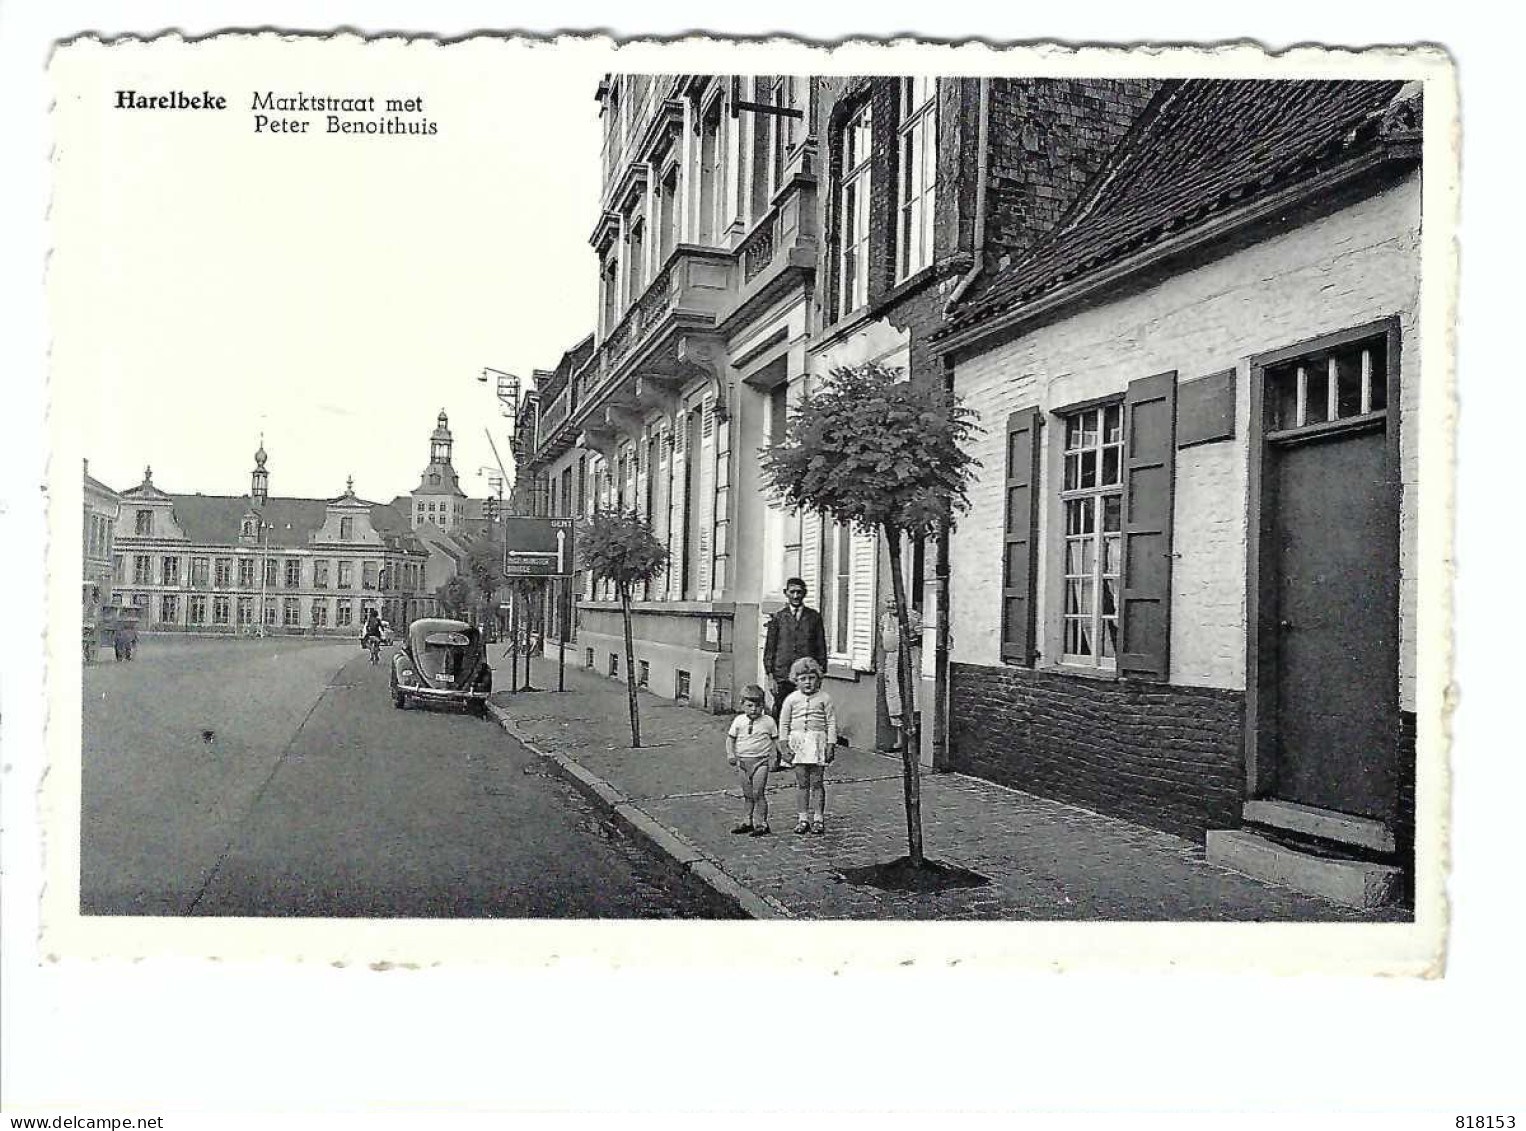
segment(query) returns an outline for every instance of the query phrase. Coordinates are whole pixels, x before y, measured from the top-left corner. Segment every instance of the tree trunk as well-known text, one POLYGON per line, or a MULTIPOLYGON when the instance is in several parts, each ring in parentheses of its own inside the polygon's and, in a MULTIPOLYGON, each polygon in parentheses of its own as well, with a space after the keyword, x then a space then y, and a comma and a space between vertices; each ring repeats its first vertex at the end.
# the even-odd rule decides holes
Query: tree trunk
POLYGON ((920 803, 919 726, 912 693, 912 644, 905 589, 900 560, 900 530, 887 525, 885 531, 889 551, 892 586, 895 599, 899 641, 897 672, 903 714, 900 737, 909 855, 913 867, 920 868, 924 863, 920 803))
POLYGON ((633 748, 641 748, 638 706, 637 685, 635 670, 630 589, 628 584, 622 583, 619 589, 622 609, 625 650, 625 672, 628 691, 629 714, 633 748))

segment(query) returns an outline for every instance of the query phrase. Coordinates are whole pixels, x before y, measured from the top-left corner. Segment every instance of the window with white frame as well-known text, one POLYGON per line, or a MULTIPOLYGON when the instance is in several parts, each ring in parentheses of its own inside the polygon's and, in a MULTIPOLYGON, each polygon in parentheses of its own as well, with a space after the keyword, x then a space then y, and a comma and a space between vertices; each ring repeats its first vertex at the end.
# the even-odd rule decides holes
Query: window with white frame
POLYGON ((1266 375, 1266 393, 1269 406, 1268 431, 1275 432, 1325 425, 1366 417, 1386 411, 1387 377, 1387 337, 1381 335, 1348 343, 1324 352, 1310 354, 1268 369, 1266 375))
POLYGON ((256 563, 253 558, 246 557, 238 559, 238 588, 254 588, 256 575, 255 570, 256 563))
POLYGON ((135 518, 135 536, 151 536, 153 526, 153 512, 150 508, 136 511, 135 518))
MULTIPOLYGON (((645 230, 645 221, 639 214, 627 219, 627 293, 626 306, 633 304, 641 297, 646 282, 644 269, 646 249, 645 230)), ((635 206, 638 211, 643 205, 639 203, 635 206)))
POLYGON ((133 556, 133 583, 140 585, 152 583, 152 556, 139 554, 133 556))
POLYGON ((898 198, 897 281, 902 280, 930 265, 933 259, 933 228, 936 170, 936 79, 932 77, 911 77, 900 81, 900 124, 898 130, 898 198))
POLYGON ((187 598, 187 623, 191 625, 201 625, 206 623, 206 613, 207 609, 206 596, 199 594, 193 594, 187 598))
POLYGON ((839 138, 840 171, 837 198, 837 314, 842 316, 866 304, 868 300, 871 168, 871 140, 872 118, 870 105, 866 102, 844 123, 839 138))
POLYGON ((851 647, 850 631, 852 562, 852 527, 847 524, 824 524, 826 543, 822 573, 823 619, 825 623, 829 654, 847 655, 851 647))
POLYGON ((353 539, 354 521, 353 517, 346 516, 340 518, 340 531, 339 536, 341 540, 348 541, 353 539))
POLYGON ((1114 402, 1073 412, 1062 416, 1064 445, 1061 490, 1064 535, 1062 617, 1062 663, 1116 670, 1118 642, 1122 544, 1122 467, 1124 443, 1123 404, 1114 402))
POLYGON ((246 626, 252 624, 254 619, 254 612, 253 597, 237 597, 236 610, 237 625, 246 626))
POLYGON ((161 580, 163 585, 178 585, 180 581, 180 558, 176 556, 163 556, 161 566, 161 580))
POLYGON ((179 600, 177 596, 171 595, 165 595, 161 597, 159 619, 161 623, 177 623, 179 614, 179 600))
POLYGON ((311 613, 311 624, 315 627, 326 627, 328 623, 328 600, 324 598, 316 598, 312 600, 311 613))
POLYGON ((301 559, 286 559, 284 563, 284 584, 286 588, 299 588, 301 575, 301 559))
POLYGON ((217 625, 228 625, 230 620, 230 598, 225 595, 218 595, 213 597, 213 623, 217 625))
POLYGON ((224 589, 231 587, 232 567, 232 558, 220 557, 215 560, 215 588, 224 589))
POLYGON ((297 627, 300 623, 300 611, 299 598, 283 598, 282 605, 282 621, 283 627, 297 627))
POLYGON ((347 599, 339 599, 336 604, 336 624, 340 627, 346 627, 351 625, 353 621, 353 606, 351 601, 347 599))

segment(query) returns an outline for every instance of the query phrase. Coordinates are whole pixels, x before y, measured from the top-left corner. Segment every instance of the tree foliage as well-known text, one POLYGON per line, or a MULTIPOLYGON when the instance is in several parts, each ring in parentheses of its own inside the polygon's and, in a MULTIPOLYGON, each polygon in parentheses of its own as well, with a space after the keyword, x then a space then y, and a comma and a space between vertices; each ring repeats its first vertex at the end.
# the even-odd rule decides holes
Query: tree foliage
POLYGON ((471 586, 464 577, 456 575, 437 588, 436 593, 438 607, 443 615, 458 619, 464 619, 469 607, 472 595, 471 586))
POLYGON ((978 463, 966 450, 969 442, 980 430, 975 413, 939 384, 902 379, 900 370, 874 364, 834 369, 823 388, 801 400, 788 420, 782 443, 760 453, 764 478, 780 501, 791 508, 821 512, 866 531, 894 530, 912 537, 936 536, 968 508, 967 489, 978 463))
POLYGON ((654 536, 649 525, 634 512, 600 511, 581 525, 578 541, 578 554, 582 568, 592 571, 595 579, 613 581, 618 593, 628 596, 638 584, 657 580, 668 569, 669 555, 666 546, 654 536))
POLYGON ((500 542, 489 540, 473 540, 467 548, 466 561, 466 575, 472 590, 486 609, 494 608, 494 596, 505 585, 505 576, 503 572, 503 549, 500 542))
POLYGON ((581 566, 593 572, 595 579, 613 582, 620 599, 624 631, 625 661, 629 714, 633 749, 641 746, 631 607, 632 592, 637 585, 657 580, 667 569, 669 556, 666 546, 656 538, 648 524, 635 512, 600 511, 581 527, 577 545, 581 566))
MULTIPOLYGON (((779 500, 793 509, 814 511, 886 540, 898 625, 897 679, 903 703, 913 703, 912 638, 900 556, 903 538, 943 537, 968 506, 967 491, 978 461, 965 450, 979 428, 975 414, 944 387, 933 382, 903 380, 899 370, 872 363, 833 370, 821 390, 800 400, 787 423, 782 443, 760 452, 764 481, 779 500)), ((900 740, 910 865, 920 869, 924 864, 920 809, 919 728, 916 711, 906 711, 900 740)))

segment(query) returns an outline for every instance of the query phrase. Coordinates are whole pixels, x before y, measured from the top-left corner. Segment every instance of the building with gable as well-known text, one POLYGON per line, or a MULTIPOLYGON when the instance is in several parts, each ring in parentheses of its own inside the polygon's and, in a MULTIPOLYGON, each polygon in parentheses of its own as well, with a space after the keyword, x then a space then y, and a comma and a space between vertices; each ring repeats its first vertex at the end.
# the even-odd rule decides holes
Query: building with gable
POLYGON ((973 450, 983 466, 951 548, 951 763, 954 768, 1208 842, 1210 857, 1248 872, 1359 905, 1393 898, 1413 860, 1421 192, 1419 87, 1398 82, 1196 80, 1168 82, 1057 228, 977 290, 932 337, 958 392, 987 428, 973 450))
POLYGON ((260 443, 247 495, 170 494, 156 485, 146 467, 143 482, 123 492, 112 536, 112 593, 115 604, 140 606, 144 631, 225 634, 257 632, 344 636, 356 634, 370 609, 397 626, 434 612, 435 598, 428 574, 429 550, 412 529, 412 508, 371 502, 357 496, 350 481, 342 494, 325 500, 271 495, 268 456, 260 443))

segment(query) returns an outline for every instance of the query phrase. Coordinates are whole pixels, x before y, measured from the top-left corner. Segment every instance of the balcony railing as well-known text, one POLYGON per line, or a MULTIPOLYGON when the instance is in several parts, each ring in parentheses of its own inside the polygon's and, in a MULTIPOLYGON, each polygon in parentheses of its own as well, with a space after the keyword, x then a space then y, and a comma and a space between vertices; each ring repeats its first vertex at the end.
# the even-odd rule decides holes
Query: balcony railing
POLYGON ((553 435, 559 426, 565 423, 570 415, 572 404, 572 383, 569 379, 567 384, 542 414, 538 439, 543 441, 553 435))

